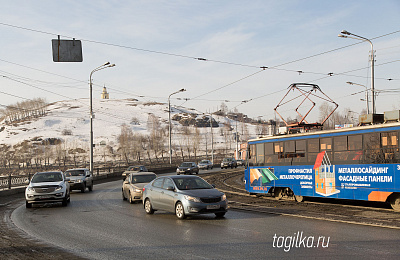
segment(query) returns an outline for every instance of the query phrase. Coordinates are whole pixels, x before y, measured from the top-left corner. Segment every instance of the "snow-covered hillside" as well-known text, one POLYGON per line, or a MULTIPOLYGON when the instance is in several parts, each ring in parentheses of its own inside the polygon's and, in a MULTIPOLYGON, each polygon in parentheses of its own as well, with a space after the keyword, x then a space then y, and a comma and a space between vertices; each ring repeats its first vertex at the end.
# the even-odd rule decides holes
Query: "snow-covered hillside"
MULTIPOLYGON (((59 101, 48 106, 46 116, 41 117, 13 124, 6 124, 2 122, 3 129, 0 133, 0 141, 2 144, 15 145, 26 140, 44 140, 50 138, 57 138, 69 143, 75 142, 77 146, 85 149, 89 147, 90 126, 89 111, 89 99, 79 99, 77 100, 59 101)), ((94 144, 100 144, 101 143, 115 147, 119 145, 117 139, 121 132, 121 125, 125 124, 129 126, 134 133, 148 134, 150 130, 148 124, 149 115, 152 114, 158 119, 162 128, 168 128, 168 104, 164 103, 144 102, 131 99, 115 100, 117 99, 105 99, 101 100, 93 100, 93 110, 95 115, 94 124, 94 144)), ((219 129, 228 123, 235 129, 236 122, 225 117, 219 116, 214 116, 214 119, 219 123, 219 128, 213 128, 214 143, 216 147, 220 146, 226 141, 225 137, 221 136, 219 129)), ((192 118, 201 118, 205 116, 202 112, 182 107, 171 107, 171 119, 175 115, 189 116, 192 118)), ((210 145, 210 127, 199 128, 201 135, 208 138, 208 145, 210 145)), ((247 132, 250 136, 254 136, 255 132, 255 126, 247 123, 245 127, 247 132)), ((182 127, 181 123, 173 120, 172 121, 174 131, 182 127)), ((238 133, 243 132, 243 124, 237 123, 238 133)), ((176 142, 180 135, 173 135, 173 142, 176 142)))

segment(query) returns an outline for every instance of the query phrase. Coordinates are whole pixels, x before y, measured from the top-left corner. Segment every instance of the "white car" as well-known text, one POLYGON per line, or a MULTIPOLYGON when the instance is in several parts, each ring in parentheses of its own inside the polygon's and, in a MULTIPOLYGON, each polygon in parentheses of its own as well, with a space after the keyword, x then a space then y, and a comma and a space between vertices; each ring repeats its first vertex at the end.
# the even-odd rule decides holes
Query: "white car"
POLYGON ((33 204, 41 203, 45 203, 62 202, 62 205, 65 206, 70 202, 70 186, 68 182, 70 178, 66 178, 63 172, 59 171, 54 171, 52 172, 38 172, 34 174, 28 186, 25 191, 26 204, 26 208, 31 208, 33 204))
POLYGON ((208 170, 209 169, 213 169, 213 165, 211 161, 207 160, 203 160, 199 162, 198 165, 199 169, 204 169, 208 170))

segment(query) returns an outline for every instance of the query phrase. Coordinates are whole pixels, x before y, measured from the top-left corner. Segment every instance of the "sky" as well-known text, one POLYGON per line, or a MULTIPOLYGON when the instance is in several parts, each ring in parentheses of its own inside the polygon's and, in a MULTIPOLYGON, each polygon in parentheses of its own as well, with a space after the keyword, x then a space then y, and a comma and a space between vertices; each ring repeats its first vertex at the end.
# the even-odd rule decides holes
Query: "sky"
MULTIPOLYGON (((117 66, 93 73, 93 97, 99 100, 103 86, 107 87, 111 99, 135 98, 141 101, 151 101, 167 103, 169 95, 183 88, 185 92, 172 95, 170 100, 173 106, 183 106, 205 112, 216 112, 224 102, 230 110, 237 110, 252 118, 275 119, 274 109, 284 97, 292 83, 306 83, 317 84, 323 93, 339 105, 338 111, 351 110, 356 117, 366 107, 365 90, 371 88, 371 72, 369 58, 371 46, 367 41, 337 37, 342 30, 370 39, 375 51, 375 71, 376 113, 400 109, 400 1, 341 0, 331 1, 305 0, 267 1, 109 1, 42 1, 0 0, 0 106, 13 105, 24 100, 41 97, 51 102, 73 99, 89 98, 89 75, 96 68, 109 61, 117 66), (51 40, 57 38, 59 34, 61 39, 69 40, 73 38, 82 42, 83 62, 65 63, 53 62, 51 40), (360 85, 350 85, 345 82, 353 82, 360 85)), ((297 116, 294 110, 302 100, 296 97, 297 92, 291 91, 283 101, 293 100, 277 109, 284 118, 297 116)), ((316 107, 309 116, 309 121, 318 121, 318 107, 324 100, 313 97, 316 107)), ((307 100, 299 111, 304 115, 312 103, 307 100)))

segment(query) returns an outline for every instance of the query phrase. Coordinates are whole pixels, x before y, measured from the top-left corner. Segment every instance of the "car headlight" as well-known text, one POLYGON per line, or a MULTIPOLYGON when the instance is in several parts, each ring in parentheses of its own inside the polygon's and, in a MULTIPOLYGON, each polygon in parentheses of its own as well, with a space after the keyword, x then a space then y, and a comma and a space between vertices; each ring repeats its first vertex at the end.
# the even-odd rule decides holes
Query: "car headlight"
POLYGON ((82 181, 82 179, 77 179, 76 181, 77 183, 81 183, 82 181))
POLYGON ((199 198, 190 196, 189 195, 185 195, 184 198, 189 201, 196 202, 201 202, 199 198))
POLYGON ((221 200, 224 201, 226 200, 226 195, 224 193, 221 197, 221 200))
POLYGON ((135 192, 140 193, 143 191, 140 189, 134 189, 135 192))
POLYGON ((62 190, 64 188, 62 187, 64 186, 60 185, 54 190, 57 191, 62 190))
POLYGON ((35 192, 35 189, 33 187, 29 186, 27 187, 27 191, 34 192, 35 192))

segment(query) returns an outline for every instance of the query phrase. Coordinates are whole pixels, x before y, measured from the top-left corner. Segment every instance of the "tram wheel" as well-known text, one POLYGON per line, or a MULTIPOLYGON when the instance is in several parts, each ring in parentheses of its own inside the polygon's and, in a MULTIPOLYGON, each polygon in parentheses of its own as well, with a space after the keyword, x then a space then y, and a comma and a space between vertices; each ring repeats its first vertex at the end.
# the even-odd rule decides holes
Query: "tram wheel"
POLYGON ((274 191, 274 195, 275 199, 279 200, 282 199, 283 195, 283 189, 279 188, 275 188, 274 191))
POLYGON ((390 203, 392 208, 396 211, 400 211, 400 194, 392 194, 392 196, 390 198, 390 203))
POLYGON ((294 195, 295 200, 298 202, 303 202, 304 201, 304 197, 302 196, 294 195))

